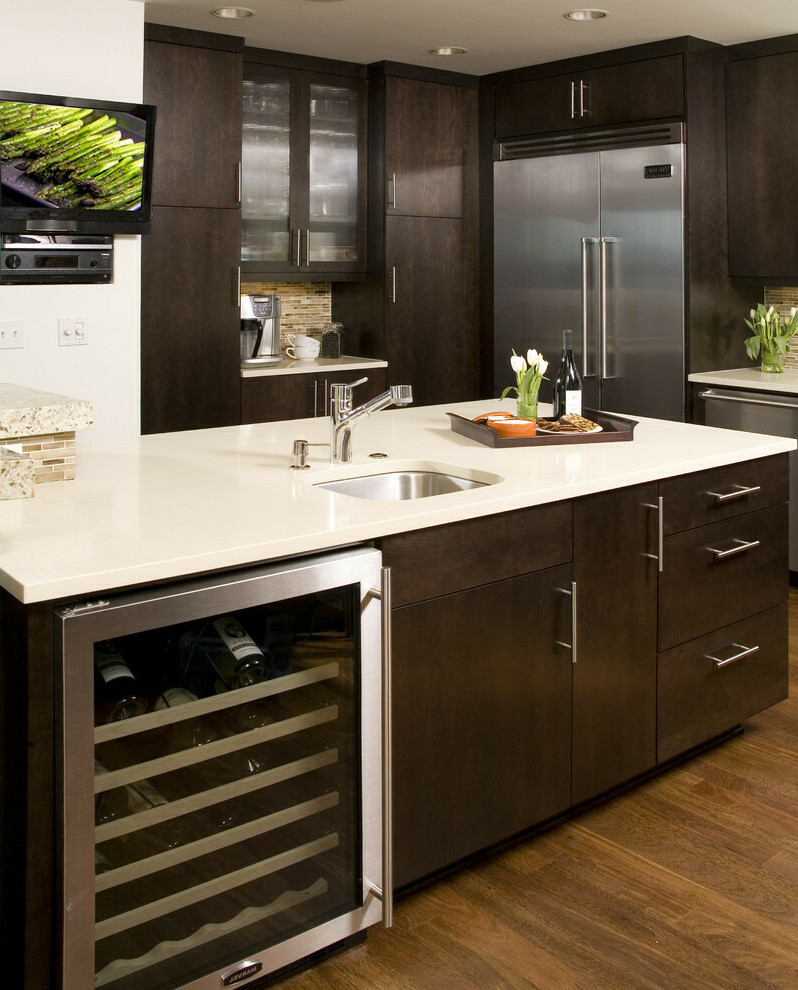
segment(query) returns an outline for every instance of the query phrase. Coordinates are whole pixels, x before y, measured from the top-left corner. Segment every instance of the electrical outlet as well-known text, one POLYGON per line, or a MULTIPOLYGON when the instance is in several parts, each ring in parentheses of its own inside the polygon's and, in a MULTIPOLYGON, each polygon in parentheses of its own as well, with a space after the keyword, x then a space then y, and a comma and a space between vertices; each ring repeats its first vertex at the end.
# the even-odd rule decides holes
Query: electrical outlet
POLYGON ((19 348, 24 348, 23 320, 5 320, 0 322, 0 348, 6 349, 19 348))
POLYGON ((68 346, 83 345, 87 344, 87 320, 83 317, 73 317, 69 318, 59 318, 59 346, 68 346))

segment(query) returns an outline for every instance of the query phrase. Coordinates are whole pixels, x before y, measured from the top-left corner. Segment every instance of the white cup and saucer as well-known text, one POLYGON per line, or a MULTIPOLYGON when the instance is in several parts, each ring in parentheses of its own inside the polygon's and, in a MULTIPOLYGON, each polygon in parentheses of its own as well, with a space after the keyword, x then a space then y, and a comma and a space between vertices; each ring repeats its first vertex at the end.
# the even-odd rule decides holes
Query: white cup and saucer
POLYGON ((302 334, 289 334, 287 337, 290 346, 286 347, 286 353, 290 358, 301 361, 307 361, 314 360, 319 356, 320 350, 320 341, 312 337, 302 334))

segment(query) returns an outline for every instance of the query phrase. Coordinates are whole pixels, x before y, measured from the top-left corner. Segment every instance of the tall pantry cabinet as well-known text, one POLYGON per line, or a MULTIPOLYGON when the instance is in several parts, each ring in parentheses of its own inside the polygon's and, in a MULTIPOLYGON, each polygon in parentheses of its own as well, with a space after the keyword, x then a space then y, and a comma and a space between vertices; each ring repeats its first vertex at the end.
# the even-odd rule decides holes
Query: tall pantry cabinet
POLYGON ((478 95, 474 78, 389 63, 370 66, 369 111, 369 272, 365 282, 334 286, 332 315, 343 322, 356 353, 388 359, 390 382, 412 385, 416 405, 464 400, 476 396, 478 383, 477 340, 477 129, 478 95))
POLYGON ((142 239, 141 396, 143 434, 238 424, 240 223, 243 39, 148 25, 145 33, 144 99, 157 106, 152 231, 142 239))

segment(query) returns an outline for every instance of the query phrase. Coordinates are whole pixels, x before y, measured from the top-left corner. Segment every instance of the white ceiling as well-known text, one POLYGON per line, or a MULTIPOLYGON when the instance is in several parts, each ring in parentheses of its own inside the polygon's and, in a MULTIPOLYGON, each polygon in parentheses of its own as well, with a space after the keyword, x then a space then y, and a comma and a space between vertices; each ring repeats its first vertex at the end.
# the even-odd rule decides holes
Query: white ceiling
POLYGON ((255 17, 227 21, 210 15, 210 9, 225 0, 167 0, 146 3, 145 20, 156 23, 243 36, 251 46, 366 63, 384 60, 431 66, 478 75, 552 60, 685 35, 727 44, 798 33, 798 4, 791 0, 599 0, 596 5, 606 3, 611 16, 586 24, 563 19, 569 0, 311 0, 226 0, 255 10, 255 17), (466 47, 470 54, 444 58, 428 54, 428 49, 440 46, 466 47))

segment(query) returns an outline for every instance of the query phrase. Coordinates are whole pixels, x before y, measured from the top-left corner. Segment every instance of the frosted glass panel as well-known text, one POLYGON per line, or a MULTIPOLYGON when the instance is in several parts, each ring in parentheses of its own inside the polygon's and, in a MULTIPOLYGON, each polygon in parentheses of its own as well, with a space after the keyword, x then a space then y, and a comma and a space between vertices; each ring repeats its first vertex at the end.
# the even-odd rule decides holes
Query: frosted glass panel
POLYGON ((244 80, 242 163, 242 261, 290 261, 291 249, 290 226, 290 81, 286 79, 244 80))
POLYGON ((308 251, 308 262, 350 262, 357 260, 358 93, 356 86, 310 85, 310 240, 308 251))

